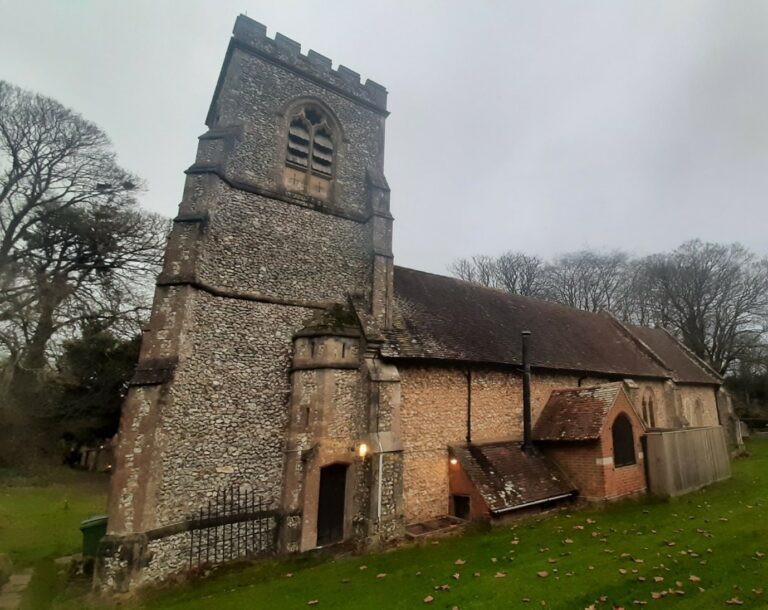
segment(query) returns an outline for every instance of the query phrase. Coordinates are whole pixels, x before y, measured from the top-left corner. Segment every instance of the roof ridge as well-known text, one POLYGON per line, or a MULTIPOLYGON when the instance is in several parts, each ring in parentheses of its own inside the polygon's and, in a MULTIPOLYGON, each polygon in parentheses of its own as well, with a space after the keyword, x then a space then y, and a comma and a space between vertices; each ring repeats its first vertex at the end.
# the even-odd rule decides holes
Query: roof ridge
POLYGON ((597 318, 601 317, 600 312, 593 312, 542 298, 513 293, 503 289, 479 284, 450 275, 445 275, 433 272, 416 269, 399 265, 394 265, 394 269, 400 269, 405 271, 428 275, 462 284, 474 290, 482 290, 498 294, 506 298, 519 299, 535 303, 539 303, 556 308, 578 313, 580 315, 597 318))

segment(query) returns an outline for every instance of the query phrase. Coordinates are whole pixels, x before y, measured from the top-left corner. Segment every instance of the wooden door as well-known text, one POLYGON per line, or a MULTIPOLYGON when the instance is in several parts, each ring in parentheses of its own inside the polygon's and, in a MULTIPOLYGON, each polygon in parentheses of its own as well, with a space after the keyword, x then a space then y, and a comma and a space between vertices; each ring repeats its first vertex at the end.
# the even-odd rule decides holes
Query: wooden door
POLYGON ((317 523, 317 546, 323 546, 340 541, 343 537, 345 499, 346 493, 347 464, 334 464, 321 468, 317 523))

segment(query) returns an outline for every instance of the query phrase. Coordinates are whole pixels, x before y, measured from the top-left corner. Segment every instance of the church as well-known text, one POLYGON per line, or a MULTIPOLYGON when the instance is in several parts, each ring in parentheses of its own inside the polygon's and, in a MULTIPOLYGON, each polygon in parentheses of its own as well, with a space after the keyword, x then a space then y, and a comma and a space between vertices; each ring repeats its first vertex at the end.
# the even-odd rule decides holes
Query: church
POLYGON ((475 520, 490 520, 575 500, 604 501, 649 492, 675 495, 728 476, 728 451, 739 443, 732 410, 720 376, 663 329, 630 326, 606 313, 590 313, 395 265, 392 247, 393 219, 383 161, 388 94, 384 87, 331 60, 278 33, 269 39, 265 26, 243 15, 237 17, 193 165, 187 169, 182 201, 169 238, 139 361, 123 407, 109 502, 108 534, 102 541, 95 577, 98 588, 124 591, 236 555, 258 517, 260 541, 245 554, 296 553, 334 545, 370 546, 475 520), (218 498, 240 496, 259 498, 259 508, 218 509, 218 498))

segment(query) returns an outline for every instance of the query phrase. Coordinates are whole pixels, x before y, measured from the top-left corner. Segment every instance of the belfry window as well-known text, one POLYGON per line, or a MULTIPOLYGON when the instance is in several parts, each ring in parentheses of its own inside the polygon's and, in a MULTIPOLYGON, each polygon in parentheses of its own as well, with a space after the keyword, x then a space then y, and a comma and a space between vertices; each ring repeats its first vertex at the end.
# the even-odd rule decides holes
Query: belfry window
POLYGON ((612 429, 614 467, 618 467, 636 464, 633 429, 630 421, 627 416, 622 413, 617 416, 613 424, 612 429))
POLYGON ((286 188, 291 191, 305 194, 320 199, 329 198, 335 151, 333 132, 324 113, 314 105, 308 105, 292 116, 288 127, 288 131, 284 179, 286 188))

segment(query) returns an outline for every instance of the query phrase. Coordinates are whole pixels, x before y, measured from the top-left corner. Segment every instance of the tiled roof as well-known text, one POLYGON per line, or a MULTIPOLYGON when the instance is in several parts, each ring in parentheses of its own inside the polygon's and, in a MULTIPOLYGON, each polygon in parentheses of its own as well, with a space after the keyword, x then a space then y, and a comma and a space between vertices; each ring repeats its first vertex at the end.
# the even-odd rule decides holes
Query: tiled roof
POLYGON ((552 391, 550 397, 536 423, 532 432, 533 439, 537 441, 581 441, 598 439, 606 416, 622 390, 622 383, 612 383, 593 387, 585 387, 552 391))
POLYGON ((452 455, 457 458, 461 466, 469 477, 492 512, 509 510, 533 503, 543 502, 575 493, 576 489, 553 463, 541 454, 523 452, 520 443, 510 442, 498 442, 484 444, 458 445, 450 448, 452 455))
POLYGON ((674 381, 686 383, 720 384, 721 380, 715 377, 713 373, 693 355, 688 352, 680 343, 663 328, 654 328, 632 325, 627 325, 630 331, 655 352, 672 372, 674 381))
POLYGON ((521 330, 531 330, 531 364, 535 367, 627 376, 656 377, 670 378, 671 373, 642 348, 608 316, 591 313, 536 299, 514 295, 451 278, 395 266, 394 278, 395 300, 394 328, 387 333, 389 342, 382 349, 383 356, 394 358, 416 358, 520 365, 521 361, 521 330))

